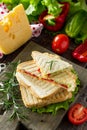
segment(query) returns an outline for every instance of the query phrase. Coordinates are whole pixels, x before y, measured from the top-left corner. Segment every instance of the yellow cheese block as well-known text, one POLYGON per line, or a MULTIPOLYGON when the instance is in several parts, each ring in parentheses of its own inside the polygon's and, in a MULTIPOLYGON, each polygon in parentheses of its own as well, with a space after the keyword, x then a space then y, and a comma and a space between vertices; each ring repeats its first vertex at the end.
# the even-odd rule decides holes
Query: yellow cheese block
POLYGON ((0 52, 2 52, 4 54, 9 54, 16 50, 17 49, 25 43, 31 38, 32 33, 29 22, 24 9, 22 4, 21 4, 17 6, 5 16, 4 17, 2 21, 0 21, 0 52))

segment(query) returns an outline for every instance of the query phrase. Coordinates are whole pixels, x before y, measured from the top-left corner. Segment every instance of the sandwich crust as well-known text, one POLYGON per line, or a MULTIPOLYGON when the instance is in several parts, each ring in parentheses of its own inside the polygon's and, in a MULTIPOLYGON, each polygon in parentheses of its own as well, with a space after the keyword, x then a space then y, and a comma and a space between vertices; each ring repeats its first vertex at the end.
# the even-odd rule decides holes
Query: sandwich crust
POLYGON ((58 92, 52 96, 44 99, 38 98, 36 97, 31 93, 29 88, 26 88, 22 85, 20 85, 20 89, 23 102, 24 103, 26 107, 30 108, 35 107, 41 107, 51 104, 61 102, 71 98, 72 97, 72 93, 70 92, 65 91, 67 90, 63 90, 60 92, 58 92))

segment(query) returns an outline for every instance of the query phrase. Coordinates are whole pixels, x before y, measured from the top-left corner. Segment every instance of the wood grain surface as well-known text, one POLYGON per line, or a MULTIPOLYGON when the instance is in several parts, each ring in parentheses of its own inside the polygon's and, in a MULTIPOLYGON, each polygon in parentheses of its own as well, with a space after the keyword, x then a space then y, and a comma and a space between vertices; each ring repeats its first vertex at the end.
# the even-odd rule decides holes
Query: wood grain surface
MULTIPOLYGON (((24 121, 26 120, 21 120, 21 124, 22 122, 26 128, 31 130, 52 130, 61 129, 57 127, 59 126, 59 125, 67 111, 63 110, 59 110, 57 114, 58 115, 46 114, 40 114, 29 111, 28 114, 28 120, 24 121)), ((17 56, 13 61, 14 62, 20 60, 21 62, 26 61, 32 59, 31 54, 31 52, 37 50, 35 51, 46 52, 52 53, 52 52, 32 41, 30 41, 27 45, 17 56)), ((80 87, 79 92, 76 97, 76 98, 75 102, 81 94, 85 87, 86 87, 87 81, 87 70, 80 66, 62 57, 61 58, 66 61, 67 61, 73 65, 78 74, 79 78, 81 82, 81 86, 80 87)), ((7 120, 8 115, 9 117, 10 110, 9 113, 3 114, 0 116, 0 130, 11 130, 12 127, 12 130, 16 130, 17 126, 19 121, 17 120, 9 122, 7 120)), ((2 79, 4 75, 2 74, 0 75, 1 79, 2 79)), ((8 70, 9 69, 5 70, 8 71, 8 70)))

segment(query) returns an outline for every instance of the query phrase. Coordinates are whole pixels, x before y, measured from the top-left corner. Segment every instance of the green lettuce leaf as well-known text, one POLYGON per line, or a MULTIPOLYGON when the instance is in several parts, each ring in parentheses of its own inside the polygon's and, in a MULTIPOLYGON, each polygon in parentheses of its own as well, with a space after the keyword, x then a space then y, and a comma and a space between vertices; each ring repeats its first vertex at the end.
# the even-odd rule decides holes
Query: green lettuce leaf
POLYGON ((86 0, 79 0, 81 8, 87 12, 87 7, 86 0))
POLYGON ((33 1, 35 0, 30 0, 30 3, 26 11, 27 16, 28 15, 32 15, 35 14, 35 16, 38 15, 40 15, 43 10, 48 9, 48 13, 54 15, 54 16, 58 16, 61 12, 62 11, 61 7, 62 5, 56 0, 52 1, 54 0, 39 0, 33 1))
POLYGON ((49 105, 45 107, 37 108, 33 107, 35 108, 32 108, 33 113, 34 112, 41 113, 49 113, 56 114, 58 110, 63 108, 63 109, 67 110, 69 106, 68 102, 66 101, 64 102, 62 102, 49 105))
POLYGON ((54 16, 58 16, 61 12, 62 11, 61 6, 62 8, 62 4, 61 4, 56 0, 42 0, 42 5, 47 7, 48 11, 48 13, 54 15, 54 16))

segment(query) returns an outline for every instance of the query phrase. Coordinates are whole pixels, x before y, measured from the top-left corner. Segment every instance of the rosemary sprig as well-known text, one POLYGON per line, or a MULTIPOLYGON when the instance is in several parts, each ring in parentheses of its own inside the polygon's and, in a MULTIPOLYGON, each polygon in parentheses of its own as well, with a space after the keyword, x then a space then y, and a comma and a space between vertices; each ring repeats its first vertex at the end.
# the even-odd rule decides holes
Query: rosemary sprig
POLYGON ((48 62, 45 63, 49 63, 50 67, 50 71, 51 70, 54 62, 58 62, 56 61, 52 60, 48 62))
POLYGON ((16 72, 16 68, 19 63, 20 62, 15 62, 17 63, 11 63, 9 72, 4 72, 4 77, 5 77, 3 81, 1 81, 0 86, 0 90, 1 102, 0 104, 3 104, 3 109, 7 111, 11 109, 12 109, 12 113, 11 114, 10 119, 18 118, 18 120, 22 118, 23 119, 25 118, 25 114, 22 113, 24 113, 23 110, 24 110, 23 108, 24 106, 18 102, 22 101, 21 100, 21 98, 18 87, 18 83, 15 76, 16 72))

